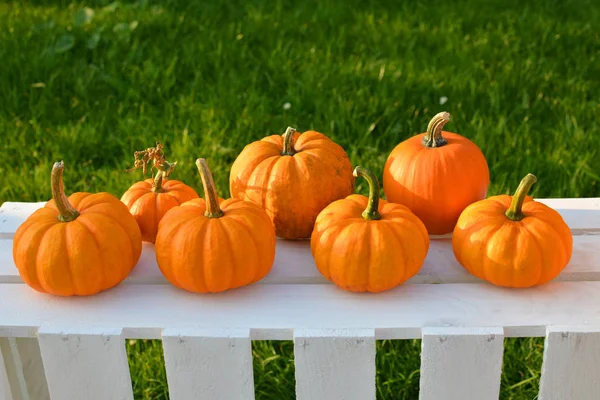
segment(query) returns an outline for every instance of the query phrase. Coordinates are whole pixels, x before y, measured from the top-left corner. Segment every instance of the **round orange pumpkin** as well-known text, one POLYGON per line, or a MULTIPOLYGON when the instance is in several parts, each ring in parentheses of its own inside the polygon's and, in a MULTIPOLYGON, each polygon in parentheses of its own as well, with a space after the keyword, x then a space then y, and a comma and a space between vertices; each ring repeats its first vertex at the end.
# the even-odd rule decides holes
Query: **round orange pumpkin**
POLYGON ((97 193, 77 192, 67 198, 64 192, 62 177, 64 165, 62 161, 54 164, 51 176, 52 199, 42 208, 37 210, 20 225, 14 237, 13 248, 13 259, 24 282, 37 291, 60 296, 79 296, 92 295, 115 286, 124 280, 136 265, 142 250, 141 234, 137 223, 124 204, 110 193, 97 193))
POLYGON ((206 200, 199 198, 188 201, 168 211, 160 222, 155 246, 157 263, 161 271, 169 282, 178 287, 194 293, 220 292, 254 283, 265 277, 271 270, 275 255, 275 233, 270 220, 265 211, 256 204, 236 199, 225 200, 218 197, 210 171, 204 159, 198 159, 196 163, 202 180, 206 200))
POLYGON ((572 254, 573 239, 570 229, 558 212, 545 204, 533 200, 527 193, 536 180, 535 176, 528 174, 521 182, 514 196, 504 195, 493 196, 468 206, 461 215, 454 230, 452 238, 453 251, 458 262, 473 275, 498 286, 522 288, 543 284, 555 278, 569 262, 572 254))
POLYGON ((314 131, 307 131, 301 134, 291 127, 282 135, 272 135, 247 145, 237 158, 232 166, 230 174, 230 191, 233 198, 250 201, 259 205, 265 210, 272 221, 277 236, 286 239, 310 238, 317 215, 331 202, 345 197, 353 192, 354 182, 351 163, 343 148, 321 133, 314 131))
POLYGON ((354 174, 365 178, 369 184, 369 197, 355 194, 331 203, 318 215, 311 238, 311 249, 317 268, 324 277, 345 290, 356 292, 379 292, 391 289, 417 274, 423 264, 429 248, 429 237, 423 223, 405 206, 379 199, 379 184, 374 174, 370 171, 361 167, 356 167, 354 174))
POLYGON ((384 192, 388 201, 405 205, 422 220, 430 234, 438 235, 451 233, 462 211, 470 204, 486 197, 490 179, 489 171, 486 159, 477 145, 468 139, 455 133, 442 131, 443 126, 449 121, 450 115, 445 111, 433 117, 428 126, 426 133, 414 136, 397 145, 390 154, 384 167, 383 180, 384 192))
POLYGON ((168 210, 189 200, 199 197, 194 189, 180 181, 168 179, 177 163, 170 163, 164 159, 164 154, 162 150, 162 144, 158 142, 156 148, 150 148, 143 151, 136 152, 136 165, 134 169, 143 167, 145 174, 146 164, 151 160, 158 171, 154 179, 148 179, 134 183, 122 196, 121 200, 129 209, 140 227, 143 241, 154 243, 156 238, 159 222, 168 210))

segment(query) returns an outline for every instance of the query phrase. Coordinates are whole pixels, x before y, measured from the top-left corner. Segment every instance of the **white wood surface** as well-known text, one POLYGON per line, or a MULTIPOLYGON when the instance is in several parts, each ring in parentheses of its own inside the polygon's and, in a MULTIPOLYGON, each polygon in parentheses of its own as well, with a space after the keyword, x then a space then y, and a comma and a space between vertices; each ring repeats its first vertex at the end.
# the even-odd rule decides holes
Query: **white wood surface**
MULTIPOLYGON (((557 210, 562 216, 575 235, 587 232, 600 232, 600 212, 600 198, 573 198, 539 199, 534 199, 543 203, 557 210)), ((0 207, 0 238, 12 238, 19 225, 32 213, 37 209, 44 206, 45 202, 30 203, 16 202, 5 202, 0 207)))
POLYGON ((359 329, 367 327, 375 329, 376 339, 393 339, 420 338, 422 327, 505 327, 506 337, 544 336, 547 325, 579 325, 600 324, 600 282, 553 282, 537 288, 519 289, 498 288, 488 284, 403 285, 390 291, 376 294, 346 292, 332 285, 256 285, 218 294, 203 295, 191 293, 166 285, 147 287, 140 285, 123 285, 87 298, 64 298, 40 294, 22 284, 0 284, 0 336, 34 337, 37 326, 53 325, 75 329, 100 326, 123 327, 125 337, 161 339, 161 328, 199 327, 209 329, 224 329, 242 327, 250 329, 252 339, 292 340, 294 329, 359 329))
POLYGON ((376 396, 375 377, 376 372, 375 363, 376 350, 374 329, 338 330, 316 329, 297 329, 294 335, 294 347, 296 390, 296 399, 301 400, 375 400, 376 396))
POLYGON ((166 328, 163 333, 163 347, 170 399, 175 400, 200 399, 205 400, 254 400, 254 387, 252 357, 250 334, 249 329, 225 330, 179 329, 166 328))
POLYGON ((8 377, 12 387, 14 400, 28 399, 43 400, 49 400, 49 395, 37 338, 0 338, 0 347, 5 347, 5 364, 8 377))
MULTIPOLYGON (((7 348, 8 338, 0 338, 0 400, 15 400, 12 395, 10 382, 8 374, 8 370, 6 366, 5 361, 4 352, 6 352, 5 348, 7 348)), ((7 353, 7 358, 11 357, 7 353)))
POLYGON ((5 395, 14 400, 28 400, 31 398, 28 393, 27 388, 27 383, 24 376, 22 364, 18 349, 18 338, 6 338, 0 337, 0 351, 2 353, 4 364, 5 379, 1 379, 8 381, 10 388, 10 394, 5 395))
MULTIPOLYGON (((331 284, 317 271, 310 249, 309 241, 287 241, 278 238, 275 261, 270 274, 257 284, 331 284)), ((451 242, 448 238, 430 241, 430 248, 425 261, 419 273, 408 281, 408 283, 465 283, 482 281, 467 272, 456 260, 452 250, 451 242)), ((555 280, 561 281, 595 281, 600 280, 600 235, 583 235, 574 237, 573 255, 569 264, 555 280)), ((144 243, 142 255, 137 265, 123 284, 153 284, 169 285, 157 266, 153 244, 144 243)), ((12 257, 12 240, 0 240, 0 283, 23 283, 12 257)))
POLYGON ((594 326, 548 326, 540 384, 539 400, 561 400, 566 399, 589 400, 597 400, 600 396, 600 325, 594 326))
MULTIPOLYGON (((52 400, 71 400, 75 399, 98 400, 133 400, 133 396, 128 363, 124 340, 120 329, 99 328, 95 329, 91 328, 69 331, 51 328, 41 328, 38 333, 38 337, 50 395, 52 400)), ((65 328, 71 324, 60 324, 65 328)))
POLYGON ((423 329, 420 377, 420 395, 419 400, 497 400, 499 396, 501 371, 502 371, 504 333, 502 328, 427 328, 423 329))

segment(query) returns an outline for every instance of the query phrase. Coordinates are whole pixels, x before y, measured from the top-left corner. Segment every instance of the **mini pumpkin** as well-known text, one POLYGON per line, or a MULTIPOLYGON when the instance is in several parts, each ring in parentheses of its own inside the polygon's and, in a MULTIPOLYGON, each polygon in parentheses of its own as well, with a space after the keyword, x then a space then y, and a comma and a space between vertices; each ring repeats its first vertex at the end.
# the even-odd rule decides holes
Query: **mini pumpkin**
POLYGON ((384 192, 388 201, 406 205, 422 220, 430 234, 439 235, 451 233, 462 211, 470 204, 486 197, 490 179, 487 161, 478 146, 467 138, 455 133, 442 131, 443 126, 450 120, 450 114, 443 112, 434 116, 428 125, 427 132, 410 138, 397 145, 390 154, 384 167, 383 180, 384 192))
POLYGON ((65 164, 61 161, 54 164, 51 175, 52 199, 42 208, 37 210, 20 225, 15 234, 13 245, 13 258, 20 275, 25 283, 37 291, 60 296, 81 296, 92 295, 115 286, 124 280, 135 266, 141 254, 142 246, 141 234, 137 223, 124 204, 110 193, 98 193, 76 192, 67 198, 64 191, 62 177, 65 164))
POLYGON ((357 166, 353 175, 365 177, 369 185, 369 197, 355 194, 331 203, 318 215, 311 238, 311 249, 317 268, 324 277, 343 289, 355 292, 379 292, 391 289, 417 274, 423 264, 429 248, 429 237, 423 223, 405 206, 387 202, 379 198, 379 184, 374 174, 367 169, 357 166))
POLYGON ((277 236, 287 239, 309 238, 314 226, 315 220, 320 211, 333 201, 343 198, 353 192, 354 182, 351 163, 344 149, 320 132, 308 131, 300 134, 290 126, 283 135, 272 135, 247 145, 237 158, 232 166, 230 174, 230 191, 233 198, 250 201, 261 206, 272 220, 277 236))
POLYGON ((198 198, 198 195, 194 189, 180 181, 168 179, 177 163, 170 163, 164 159, 163 145, 158 141, 156 147, 141 151, 135 152, 135 165, 133 169, 143 168, 143 173, 146 173, 147 164, 152 160, 153 166, 158 170, 154 179, 148 179, 134 183, 122 196, 121 200, 129 209, 140 227, 143 241, 154 243, 156 238, 159 222, 167 211, 174 207, 194 198, 198 198))
POLYGON ((196 163, 202 180, 206 200, 201 198, 191 200, 167 212, 159 224, 159 228, 155 246, 157 263, 165 278, 174 285, 191 292, 220 292, 254 283, 265 277, 271 270, 275 255, 275 233, 270 220, 265 211, 256 204, 236 199, 225 200, 218 197, 210 171, 204 159, 198 159, 196 163))
POLYGON ((493 196, 470 205, 462 213, 454 230, 452 238, 453 251, 458 262, 473 275, 498 286, 521 288, 543 284, 555 278, 569 263, 572 253, 573 240, 570 229, 558 212, 545 204, 535 201, 527 194, 537 177, 529 173, 521 182, 513 196, 503 195, 493 196))

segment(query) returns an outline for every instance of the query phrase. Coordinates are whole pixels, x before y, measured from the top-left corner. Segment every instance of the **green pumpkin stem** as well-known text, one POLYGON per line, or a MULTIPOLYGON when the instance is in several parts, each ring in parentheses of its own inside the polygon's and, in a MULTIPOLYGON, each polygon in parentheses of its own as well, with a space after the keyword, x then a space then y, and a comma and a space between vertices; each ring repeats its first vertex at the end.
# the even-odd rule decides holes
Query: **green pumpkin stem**
POLYGON ((157 165, 158 170, 153 182, 152 189, 153 193, 162 193, 164 190, 162 186, 163 180, 169 176, 176 167, 177 162, 171 163, 165 160, 161 165, 157 165))
POLYGON ((447 144, 447 140, 442 136, 442 129, 446 123, 450 120, 450 114, 447 112, 440 112, 434 116, 431 120, 428 125, 427 131, 423 138, 422 143, 425 147, 434 148, 443 146, 447 144))
POLYGON ((297 130, 292 127, 288 127, 283 135, 283 148, 282 155, 286 155, 293 156, 296 152, 295 148, 294 147, 294 140, 293 142, 295 132, 297 130))
POLYGON ((58 219, 63 222, 69 222, 75 220, 80 214, 70 203, 64 191, 63 180, 62 178, 64 169, 64 162, 62 161, 54 163, 51 174, 51 186, 52 196, 59 213, 58 219))
POLYGON ((378 210, 380 194, 379 196, 380 186, 376 176, 368 169, 358 166, 353 170, 353 175, 356 177, 360 176, 366 179, 368 183, 369 187, 369 196, 367 208, 362 212, 362 217, 367 220, 378 220, 382 218, 378 210))
POLYGON ((209 218, 218 218, 224 215, 223 211, 219 208, 219 200, 218 196, 212 175, 204 158, 200 158, 196 160, 196 165, 200 174, 205 195, 206 207, 205 216, 209 218))
POLYGON ((521 181, 512 198, 511 205, 505 213, 506 217, 513 221, 519 221, 523 219, 524 215, 522 211, 522 207, 525 199, 529 191, 533 185, 537 180, 535 176, 529 173, 521 181))

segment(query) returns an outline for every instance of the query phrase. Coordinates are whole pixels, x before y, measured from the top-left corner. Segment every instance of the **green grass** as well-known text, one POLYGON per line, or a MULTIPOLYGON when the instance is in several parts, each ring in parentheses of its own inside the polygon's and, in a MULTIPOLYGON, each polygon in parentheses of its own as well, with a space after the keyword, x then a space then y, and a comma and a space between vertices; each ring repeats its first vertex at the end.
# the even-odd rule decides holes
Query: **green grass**
MULTIPOLYGON (((289 2, 278 0, 216 1, 139 1, 70 3, 59 1, 0 1, 0 5, 0 170, 4 184, 0 186, 0 202, 46 200, 50 197, 49 172, 53 161, 64 159, 67 191, 107 191, 119 196, 135 181, 141 179, 141 172, 125 173, 133 161, 133 152, 163 141, 170 160, 179 162, 174 176, 200 189, 193 161, 199 157, 207 158, 222 197, 228 196, 228 169, 243 146, 268 134, 282 133, 289 124, 302 131, 312 128, 327 134, 346 149, 353 163, 373 169, 380 176, 387 155, 398 142, 424 130, 431 115, 445 109, 454 117, 445 129, 468 136, 481 147, 490 165, 492 183, 489 194, 511 192, 528 171, 539 177, 532 194, 539 197, 599 197, 600 136, 597 122, 600 116, 600 3, 591 0, 541 1, 500 0, 414 1, 316 1, 289 2), (80 11, 84 6, 94 10, 93 18, 87 22, 80 11)), ((420 341, 386 341, 378 344, 378 396, 382 399, 415 399, 418 388, 420 341)), ((539 339, 507 339, 501 399, 533 399, 537 393, 543 341, 539 339)), ((288 342, 258 342, 254 344, 256 389, 260 399, 293 399, 293 346, 288 342)), ((154 399, 167 398, 160 343, 137 341, 129 346, 137 398, 154 399)), ((359 181, 358 191, 366 193, 365 184, 359 181)))

